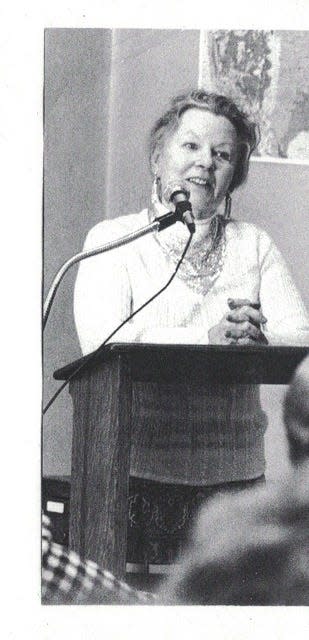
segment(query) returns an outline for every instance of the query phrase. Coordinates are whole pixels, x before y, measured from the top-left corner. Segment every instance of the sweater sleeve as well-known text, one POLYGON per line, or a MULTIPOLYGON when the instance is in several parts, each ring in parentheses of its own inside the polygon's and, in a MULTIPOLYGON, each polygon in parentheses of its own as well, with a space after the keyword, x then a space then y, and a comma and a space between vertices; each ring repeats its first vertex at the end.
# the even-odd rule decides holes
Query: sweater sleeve
MULTIPOLYGON (((131 287, 123 255, 123 248, 117 249, 85 259, 80 264, 76 281, 74 295, 74 317, 79 340, 83 354, 87 354, 100 346, 118 325, 130 315, 132 303, 131 287)), ((84 246, 85 251, 102 245, 119 237, 123 234, 113 221, 104 221, 89 231, 84 246)), ((136 330, 129 323, 115 334, 115 341, 131 341, 137 339, 136 330)))
POLYGON ((260 238, 260 272, 261 276, 260 289, 260 299, 262 311, 267 320, 265 335, 271 344, 302 345, 309 345, 309 317, 303 302, 284 259, 276 246, 266 233, 262 232, 260 238))
MULTIPOLYGON (((104 342, 116 327, 128 317, 134 309, 133 301, 134 297, 132 289, 133 284, 127 268, 126 247, 122 247, 84 260, 80 263, 74 291, 74 319, 81 348, 83 355, 92 352, 104 342)), ((140 322, 130 321, 119 330, 111 340, 118 342, 126 342, 190 344, 208 344, 208 327, 193 327, 177 326, 171 327, 169 322, 165 327, 164 316, 161 323, 156 322, 153 326, 151 322, 144 324, 140 322)), ((125 227, 119 224, 119 220, 105 220, 97 225, 89 232, 84 245, 84 251, 95 248, 122 236, 133 229, 129 226, 125 227)), ((163 276, 162 285, 166 282, 171 274, 167 272, 163 276)), ((145 289, 145 303, 150 293, 145 289)), ((138 273, 139 279, 143 275, 138 273)))

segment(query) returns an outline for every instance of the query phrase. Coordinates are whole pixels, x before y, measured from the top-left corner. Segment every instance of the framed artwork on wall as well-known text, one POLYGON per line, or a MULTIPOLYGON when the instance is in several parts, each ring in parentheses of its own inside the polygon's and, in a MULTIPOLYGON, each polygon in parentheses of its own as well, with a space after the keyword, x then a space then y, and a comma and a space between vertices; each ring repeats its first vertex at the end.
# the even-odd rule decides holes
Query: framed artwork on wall
POLYGON ((233 98, 240 107, 244 109, 259 126, 261 139, 258 147, 254 154, 255 159, 309 164, 309 31, 225 30, 200 31, 199 86, 211 91, 222 93, 233 98))

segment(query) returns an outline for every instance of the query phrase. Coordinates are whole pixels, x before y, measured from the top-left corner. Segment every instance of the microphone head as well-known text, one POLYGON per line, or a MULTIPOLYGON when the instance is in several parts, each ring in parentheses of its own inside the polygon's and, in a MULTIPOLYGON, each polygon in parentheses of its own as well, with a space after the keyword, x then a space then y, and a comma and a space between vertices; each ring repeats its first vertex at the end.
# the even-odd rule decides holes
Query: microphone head
POLYGON ((189 200, 190 196, 190 192, 188 188, 182 182, 174 181, 168 183, 163 192, 163 199, 167 202, 173 202, 174 197, 178 194, 182 194, 184 195, 186 200, 189 200))

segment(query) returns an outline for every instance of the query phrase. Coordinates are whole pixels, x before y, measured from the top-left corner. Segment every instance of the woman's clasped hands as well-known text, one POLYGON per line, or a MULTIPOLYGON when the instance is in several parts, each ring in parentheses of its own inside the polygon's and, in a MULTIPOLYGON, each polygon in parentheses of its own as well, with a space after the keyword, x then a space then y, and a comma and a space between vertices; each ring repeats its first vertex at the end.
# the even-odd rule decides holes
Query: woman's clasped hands
POLYGON ((229 298, 228 303, 229 311, 223 317, 219 323, 210 329, 209 334, 209 344, 230 344, 247 345, 259 343, 260 344, 267 344, 268 342, 261 328, 264 326, 267 320, 262 313, 259 303, 254 303, 247 299, 237 299, 229 298))

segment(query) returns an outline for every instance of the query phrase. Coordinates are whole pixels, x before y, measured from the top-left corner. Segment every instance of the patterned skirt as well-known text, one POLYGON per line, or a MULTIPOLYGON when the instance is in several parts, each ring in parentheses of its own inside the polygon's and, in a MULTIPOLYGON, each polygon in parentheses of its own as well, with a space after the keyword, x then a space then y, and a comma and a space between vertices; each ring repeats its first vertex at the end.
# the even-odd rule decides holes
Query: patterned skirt
POLYGON ((133 563, 142 564, 146 572, 149 564, 171 564, 186 545, 192 524, 197 511, 201 505, 211 498, 226 492, 240 492, 265 481, 264 475, 257 479, 210 486, 193 486, 161 483, 154 481, 130 477, 129 496, 127 563, 133 563))

